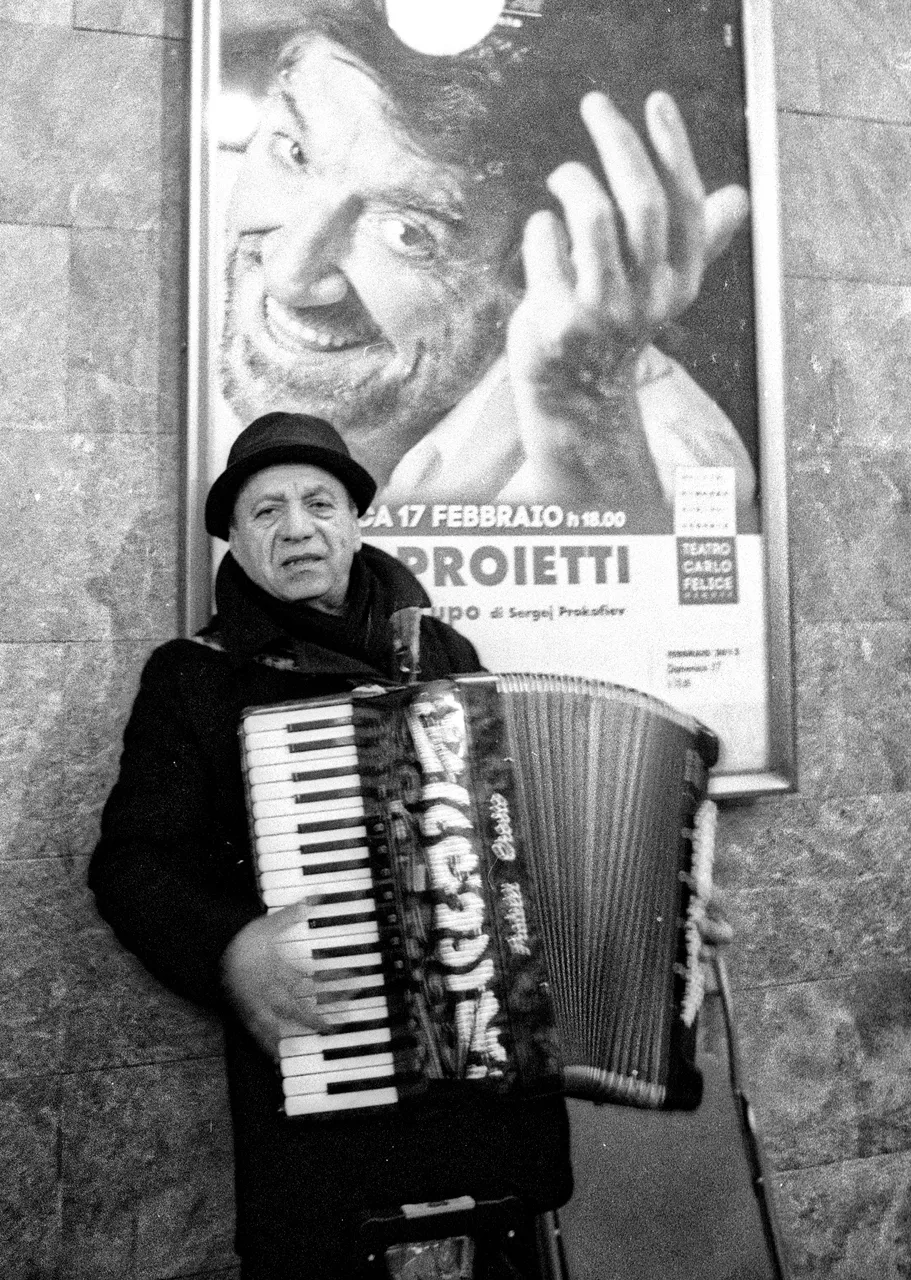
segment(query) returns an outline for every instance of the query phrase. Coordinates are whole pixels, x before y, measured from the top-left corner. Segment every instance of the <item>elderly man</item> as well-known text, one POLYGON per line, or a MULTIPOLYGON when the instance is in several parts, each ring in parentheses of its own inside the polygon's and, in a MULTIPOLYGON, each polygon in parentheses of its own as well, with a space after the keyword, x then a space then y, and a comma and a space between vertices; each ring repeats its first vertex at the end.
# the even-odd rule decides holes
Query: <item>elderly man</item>
POLYGON ((297 33, 285 44, 259 126, 242 161, 230 208, 221 373, 224 395, 241 422, 280 404, 333 418, 353 453, 379 480, 382 501, 533 501, 627 512, 627 532, 671 532, 675 469, 681 465, 731 466, 736 472, 739 531, 756 528, 754 472, 748 454, 727 416, 652 340, 694 303, 708 265, 722 254, 746 216, 746 192, 734 185, 706 195, 679 111, 667 93, 654 93, 646 102, 644 142, 601 86, 622 71, 610 64, 613 18, 585 3, 548 4, 522 27, 499 27, 478 46, 455 58, 427 57, 408 48, 390 32, 379 0, 309 0, 295 7, 297 33))
MULTIPOLYGON (((311 1028, 323 1029, 313 976, 290 961, 279 937, 308 910, 299 904, 265 916, 259 903, 251 859, 237 731, 242 709, 344 691, 361 684, 393 684, 398 678, 397 618, 429 604, 423 589, 404 567, 380 550, 362 546, 358 519, 374 496, 375 484, 326 421, 277 411, 254 422, 236 439, 226 468, 211 487, 206 506, 207 531, 230 544, 216 577, 216 617, 194 640, 174 640, 155 650, 146 667, 125 736, 120 775, 106 806, 89 877, 100 911, 124 942, 166 986, 223 1014, 236 1155, 238 1232, 244 1280, 340 1280, 360 1274, 359 1218, 367 1211, 467 1194, 482 1198, 515 1193, 527 1206, 525 1227, 515 1236, 516 1255, 529 1254, 521 1273, 491 1261, 489 1275, 535 1274, 530 1240, 533 1211, 565 1201, 571 1189, 563 1102, 553 1097, 521 1101, 472 1096, 448 1105, 420 1100, 403 1113, 292 1122, 278 1112, 281 1095, 274 1061, 279 1037, 311 1028)), ((420 670, 426 680, 480 669, 473 646, 440 621, 425 616, 420 623, 420 670)))

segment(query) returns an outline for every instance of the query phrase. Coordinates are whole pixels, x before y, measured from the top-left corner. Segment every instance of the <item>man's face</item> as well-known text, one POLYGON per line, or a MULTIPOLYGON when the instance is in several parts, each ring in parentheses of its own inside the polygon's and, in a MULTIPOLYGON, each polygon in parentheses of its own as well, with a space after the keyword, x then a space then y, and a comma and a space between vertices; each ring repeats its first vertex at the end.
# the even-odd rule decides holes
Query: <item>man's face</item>
POLYGON ((281 464, 257 472, 243 485, 236 498, 229 545, 236 562, 256 584, 277 598, 286 601, 304 601, 323 612, 337 612, 344 608, 353 556, 361 545, 361 533, 355 508, 345 487, 336 477, 318 467, 305 464, 281 464))
POLYGON ((274 88, 240 171, 229 214, 226 314, 221 370, 226 395, 245 421, 273 408, 324 416, 339 427, 352 450, 382 481, 403 453, 472 387, 504 346, 505 323, 517 300, 500 269, 511 230, 503 192, 418 152, 391 121, 376 83, 336 45, 315 36, 274 88))

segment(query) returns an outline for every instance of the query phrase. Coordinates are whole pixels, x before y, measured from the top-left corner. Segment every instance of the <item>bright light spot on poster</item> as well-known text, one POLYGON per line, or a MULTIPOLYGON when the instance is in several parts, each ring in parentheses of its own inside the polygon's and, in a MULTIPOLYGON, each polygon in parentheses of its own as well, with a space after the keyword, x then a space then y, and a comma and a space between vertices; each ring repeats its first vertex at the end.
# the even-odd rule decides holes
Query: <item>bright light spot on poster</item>
POLYGON ((390 27, 402 41, 421 53, 439 56, 457 54, 479 43, 494 27, 504 7, 505 0, 386 0, 387 15, 390 27))
POLYGON ((230 148, 241 148, 246 145, 256 128, 258 121, 259 107, 252 97, 242 92, 224 92, 219 94, 213 105, 213 118, 211 122, 214 136, 219 145, 230 148))

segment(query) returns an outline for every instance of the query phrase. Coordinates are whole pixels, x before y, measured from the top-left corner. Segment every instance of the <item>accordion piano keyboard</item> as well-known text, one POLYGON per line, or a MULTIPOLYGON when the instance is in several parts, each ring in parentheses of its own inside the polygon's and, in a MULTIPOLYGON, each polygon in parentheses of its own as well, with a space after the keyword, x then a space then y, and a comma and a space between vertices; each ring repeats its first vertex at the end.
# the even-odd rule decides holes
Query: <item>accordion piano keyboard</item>
POLYGON ((249 799, 261 896, 268 910, 274 911, 305 899, 318 899, 303 922, 290 926, 283 941, 312 964, 320 981, 320 1012, 339 1029, 335 1033, 294 1035, 281 1041, 279 1053, 286 1114, 293 1116, 395 1104, 399 1097, 396 1045, 402 1015, 387 980, 396 924, 393 894, 372 857, 358 767, 351 705, 337 703, 254 714, 245 719, 243 732, 249 799))

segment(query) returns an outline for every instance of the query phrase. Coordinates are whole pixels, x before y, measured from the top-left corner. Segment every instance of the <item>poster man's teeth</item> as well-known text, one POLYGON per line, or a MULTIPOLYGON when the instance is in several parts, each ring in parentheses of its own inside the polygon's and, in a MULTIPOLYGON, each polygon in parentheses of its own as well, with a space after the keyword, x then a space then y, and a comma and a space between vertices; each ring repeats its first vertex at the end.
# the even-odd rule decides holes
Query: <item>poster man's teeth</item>
POLYGON ((266 312, 270 328, 280 339, 284 338, 298 344, 304 344, 324 350, 340 349, 350 344, 350 335, 341 335, 312 327, 283 311, 279 311, 275 304, 267 299, 266 312))

